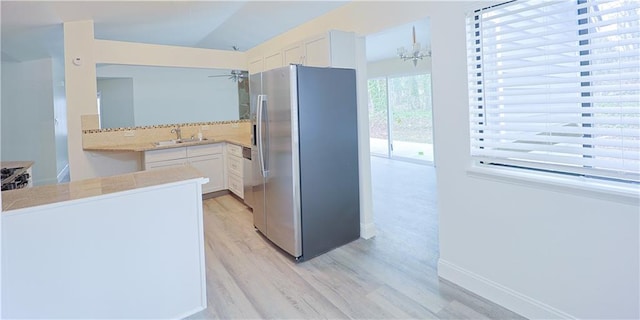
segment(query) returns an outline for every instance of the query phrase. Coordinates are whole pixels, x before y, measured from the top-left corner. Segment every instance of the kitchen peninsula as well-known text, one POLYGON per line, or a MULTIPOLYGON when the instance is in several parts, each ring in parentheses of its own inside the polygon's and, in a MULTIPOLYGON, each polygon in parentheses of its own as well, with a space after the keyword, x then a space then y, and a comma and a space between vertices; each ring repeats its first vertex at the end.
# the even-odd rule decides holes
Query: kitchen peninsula
MULTIPOLYGON (((94 161, 100 158, 105 160, 100 163, 101 167, 117 166, 127 163, 125 172, 180 166, 188 164, 200 171, 210 181, 202 187, 203 194, 214 196, 227 190, 244 200, 244 187, 252 182, 248 171, 244 174, 240 171, 246 162, 250 168, 250 156, 245 162, 241 149, 251 149, 251 123, 248 119, 227 121, 169 124, 127 128, 87 129, 83 130, 83 150, 91 154, 94 161), (119 159, 113 155, 120 155, 119 159)), ((95 126, 97 122, 91 114, 82 118, 90 126, 95 126)))
POLYGON ((206 181, 200 172, 189 166, 178 168, 161 169, 71 182, 66 184, 48 185, 2 192, 2 235, 3 317, 15 318, 182 318, 206 308, 206 295, 201 188, 206 181))

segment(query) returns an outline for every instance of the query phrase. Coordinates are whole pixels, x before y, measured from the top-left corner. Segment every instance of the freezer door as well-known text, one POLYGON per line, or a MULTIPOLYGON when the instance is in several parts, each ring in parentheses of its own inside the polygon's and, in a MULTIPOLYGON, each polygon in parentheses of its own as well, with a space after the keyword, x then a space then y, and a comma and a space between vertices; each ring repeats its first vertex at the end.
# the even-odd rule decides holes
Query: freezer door
POLYGON ((355 70, 330 68, 301 67, 297 68, 298 86, 298 110, 300 151, 299 155, 301 208, 303 212, 302 221, 302 236, 304 259, 311 258, 359 238, 360 234, 359 179, 357 120, 357 99, 355 70))
POLYGON ((266 147, 264 154, 266 162, 265 192, 267 237, 274 243, 296 258, 302 255, 300 216, 298 156, 297 121, 297 89, 296 72, 295 65, 263 72, 263 90, 266 96, 267 140, 266 147))
POLYGON ((264 178, 261 171, 261 167, 262 159, 258 149, 259 137, 264 139, 266 131, 265 130, 266 126, 264 122, 260 123, 258 121, 264 119, 264 111, 259 117, 258 112, 258 101, 262 94, 262 73, 249 75, 250 100, 250 104, 252 127, 252 155, 255 155, 252 159, 253 195, 254 193, 253 216, 253 222, 255 227, 261 232, 266 235, 265 195, 264 182, 264 178))

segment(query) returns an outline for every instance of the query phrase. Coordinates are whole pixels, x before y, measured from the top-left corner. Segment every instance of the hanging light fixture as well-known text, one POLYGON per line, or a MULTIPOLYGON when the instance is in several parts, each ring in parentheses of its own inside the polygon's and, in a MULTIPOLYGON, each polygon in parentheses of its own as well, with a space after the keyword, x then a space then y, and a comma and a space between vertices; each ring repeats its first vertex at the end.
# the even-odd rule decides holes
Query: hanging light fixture
POLYGON ((413 62, 414 66, 417 66, 417 62, 425 57, 431 56, 431 51, 427 49, 428 50, 422 51, 421 46, 419 42, 416 42, 415 26, 413 26, 413 45, 411 51, 407 50, 404 46, 397 49, 398 56, 404 61, 408 61, 409 60, 413 62))

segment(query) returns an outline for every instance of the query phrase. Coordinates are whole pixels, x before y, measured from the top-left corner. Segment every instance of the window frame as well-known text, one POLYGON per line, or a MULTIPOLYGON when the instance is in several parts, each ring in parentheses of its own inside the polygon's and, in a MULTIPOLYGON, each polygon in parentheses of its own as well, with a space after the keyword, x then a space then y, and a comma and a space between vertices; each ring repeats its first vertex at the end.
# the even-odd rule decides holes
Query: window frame
MULTIPOLYGON (((603 178, 593 175, 542 169, 533 167, 522 167, 515 165, 510 165, 491 163, 486 163, 470 154, 470 164, 467 170, 467 174, 472 177, 526 184, 538 186, 548 189, 550 187, 557 189, 582 194, 586 192, 595 195, 603 195, 608 198, 613 196, 627 201, 629 200, 636 205, 640 203, 640 181, 626 180, 620 180, 609 178, 603 178)), ((477 129, 472 128, 473 121, 486 123, 486 120, 469 118, 469 137, 471 144, 474 139, 471 134, 477 129)), ((485 8, 470 13, 470 17, 477 18, 485 8)), ((507 2, 488 7, 493 8, 514 2, 519 0, 512 0, 507 2)), ((577 94, 590 94, 589 89, 576 91, 577 94)), ((576 6, 587 1, 585 0, 574 0, 576 6)), ((472 101, 470 96, 469 102, 471 111, 473 102, 480 104, 476 101, 472 101)), ((581 25, 579 12, 576 26, 581 25)), ((481 53, 477 51, 477 56, 481 64, 481 53)), ((589 108, 591 103, 583 104, 582 107, 589 108)), ((467 43, 471 42, 478 38, 467 39, 467 43)), ((469 84, 469 92, 473 89, 469 84)), ((484 112, 484 102, 482 102, 482 108, 484 112)), ((479 31, 479 26, 473 31, 479 31)), ((474 79, 468 78, 469 83, 474 79)), ((467 50, 471 50, 469 43, 467 50)), ((470 151, 474 147, 470 145, 470 151)), ((591 147, 586 144, 586 148, 591 147)), ((474 114, 470 113, 470 117, 474 114)))

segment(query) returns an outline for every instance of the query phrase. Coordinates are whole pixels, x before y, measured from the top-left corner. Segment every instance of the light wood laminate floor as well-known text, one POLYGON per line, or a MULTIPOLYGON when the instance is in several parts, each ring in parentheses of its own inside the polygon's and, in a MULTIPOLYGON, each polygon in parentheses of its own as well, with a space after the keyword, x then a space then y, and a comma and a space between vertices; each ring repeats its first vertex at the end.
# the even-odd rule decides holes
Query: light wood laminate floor
POLYGON ((438 254, 437 215, 435 211, 435 173, 433 167, 372 157, 373 191, 377 236, 368 240, 360 239, 308 261, 297 263, 273 246, 253 228, 251 211, 231 195, 204 200, 204 215, 206 254, 208 308, 189 319, 308 319, 312 318, 403 319, 523 319, 516 314, 437 277, 436 265, 438 254))

